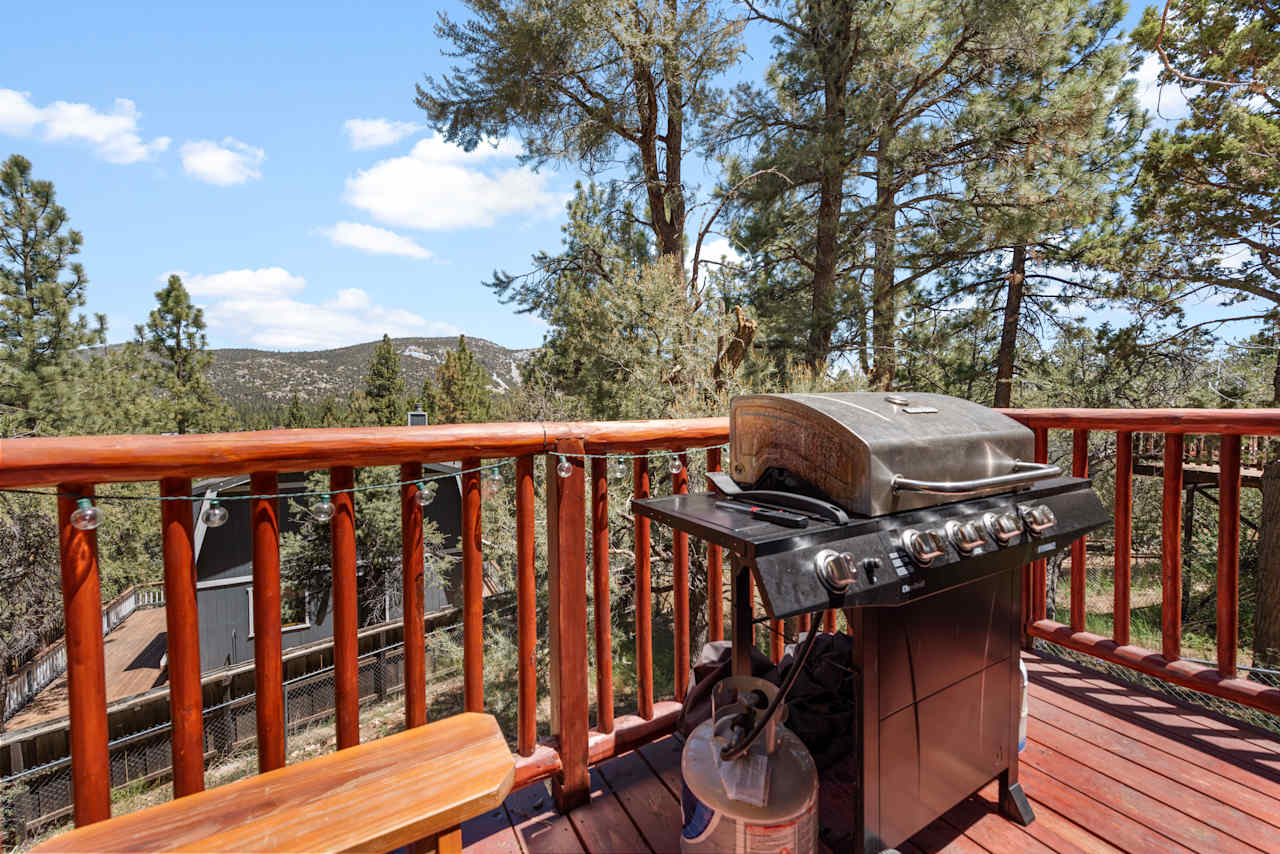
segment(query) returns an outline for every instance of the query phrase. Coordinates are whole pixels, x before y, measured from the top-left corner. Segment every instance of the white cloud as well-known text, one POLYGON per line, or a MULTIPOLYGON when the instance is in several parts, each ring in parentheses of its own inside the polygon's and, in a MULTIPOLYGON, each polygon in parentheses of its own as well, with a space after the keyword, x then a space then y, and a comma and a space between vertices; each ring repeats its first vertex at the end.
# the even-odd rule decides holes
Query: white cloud
POLYGON ((1137 82, 1137 97, 1140 105, 1156 118, 1175 121, 1186 117, 1190 114, 1186 95, 1195 93, 1190 89, 1184 90, 1177 85, 1168 83, 1161 85, 1157 79, 1164 66, 1158 55, 1153 53, 1145 58, 1134 78, 1137 82))
MULTIPOLYGON (((207 275, 177 271, 177 275, 181 276, 186 287, 191 294, 199 297, 236 298, 297 293, 305 287, 305 280, 280 267, 231 270, 220 273, 207 275)), ((166 279, 170 273, 164 273, 160 279, 166 279)))
POLYGON ((743 259, 726 238, 720 237, 704 241, 701 248, 700 257, 701 262, 709 262, 733 264, 740 264, 743 259))
POLYGON ((431 258, 431 252, 421 246, 412 239, 388 230, 365 224, 346 222, 340 222, 331 227, 321 231, 336 245, 358 249, 375 254, 385 254, 422 259, 431 258))
POLYGON ((189 141, 183 144, 181 154, 184 170, 193 177, 204 182, 220 186, 227 186, 244 183, 249 180, 261 178, 261 172, 259 168, 265 159, 264 149, 251 146, 227 136, 220 143, 208 140, 189 141))
POLYGON ((352 150, 362 150, 390 145, 423 129, 422 125, 408 122, 394 121, 381 118, 373 119, 348 119, 342 126, 348 137, 352 150))
POLYGON ((552 212, 560 208, 564 198, 547 190, 547 176, 520 167, 494 165, 494 161, 510 160, 521 150, 517 141, 505 139, 495 144, 481 144, 474 152, 467 152, 435 136, 418 142, 409 155, 383 160, 347 179, 344 200, 380 221, 393 225, 426 230, 446 230, 467 227, 488 227, 499 218, 516 214, 552 212))
POLYGON ((0 133, 17 136, 26 136, 39 132, 46 141, 89 143, 100 158, 112 163, 127 164, 145 160, 167 149, 171 141, 168 137, 160 137, 144 142, 138 131, 141 114, 132 100, 121 98, 115 99, 111 112, 100 112, 88 104, 57 101, 41 108, 31 102, 29 93, 0 88, 0 133))
POLYGON ((333 298, 316 302, 307 300, 302 294, 306 284, 304 278, 279 267, 233 270, 212 274, 180 273, 193 296, 209 298, 201 300, 211 329, 236 342, 271 349, 322 349, 374 340, 385 333, 395 337, 420 336, 453 336, 462 332, 452 324, 430 321, 411 311, 378 305, 365 290, 357 288, 340 289, 333 298))

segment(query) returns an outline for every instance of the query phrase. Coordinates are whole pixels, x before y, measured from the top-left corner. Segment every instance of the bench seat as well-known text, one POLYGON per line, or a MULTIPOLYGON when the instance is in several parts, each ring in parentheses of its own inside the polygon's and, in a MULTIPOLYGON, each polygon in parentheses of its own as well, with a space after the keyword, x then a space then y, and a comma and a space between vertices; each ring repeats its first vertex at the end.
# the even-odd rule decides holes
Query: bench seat
POLYGON ((387 851, 425 839, 423 849, 460 850, 459 824, 501 804, 514 783, 514 760, 495 719, 488 714, 464 713, 390 736, 74 830, 45 841, 34 850, 41 852, 152 852, 167 851, 246 852, 254 851, 307 852, 387 851))

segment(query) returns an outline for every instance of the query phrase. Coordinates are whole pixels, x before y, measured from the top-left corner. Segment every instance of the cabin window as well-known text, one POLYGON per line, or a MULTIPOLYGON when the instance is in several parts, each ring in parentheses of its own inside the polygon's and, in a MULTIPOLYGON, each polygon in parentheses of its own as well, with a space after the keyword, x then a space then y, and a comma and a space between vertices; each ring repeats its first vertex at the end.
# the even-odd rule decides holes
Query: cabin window
MULTIPOLYGON (((311 627, 310 614, 311 597, 305 591, 289 586, 281 586, 281 627, 284 632, 303 629, 311 627)), ((252 589, 246 589, 249 624, 249 638, 254 637, 253 606, 252 589)))

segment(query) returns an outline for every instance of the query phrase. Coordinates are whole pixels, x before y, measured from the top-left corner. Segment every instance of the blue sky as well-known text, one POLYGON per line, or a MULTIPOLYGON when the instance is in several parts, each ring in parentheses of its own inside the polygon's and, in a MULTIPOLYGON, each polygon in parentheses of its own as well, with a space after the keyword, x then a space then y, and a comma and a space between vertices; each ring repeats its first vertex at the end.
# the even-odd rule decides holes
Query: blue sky
MULTIPOLYGON (((449 64, 432 29, 439 8, 458 14, 457 5, 316 3, 266 6, 244 3, 195 6, 69 3, 24 5, 8 21, 24 38, 9 38, 0 61, 0 157, 16 151, 32 159, 36 176, 50 179, 86 242, 81 257, 90 278, 88 309, 108 315, 111 341, 124 340, 147 315, 164 275, 178 270, 208 314, 211 345, 309 349, 355 343, 381 335, 476 335, 512 347, 537 346, 544 331, 537 321, 501 305, 480 283, 496 268, 523 272, 533 251, 558 247, 565 200, 579 175, 570 170, 520 168, 512 140, 468 155, 432 137, 412 103, 413 85, 423 73, 441 73, 449 64)), ((757 76, 768 56, 766 33, 753 33, 742 73, 757 76)))

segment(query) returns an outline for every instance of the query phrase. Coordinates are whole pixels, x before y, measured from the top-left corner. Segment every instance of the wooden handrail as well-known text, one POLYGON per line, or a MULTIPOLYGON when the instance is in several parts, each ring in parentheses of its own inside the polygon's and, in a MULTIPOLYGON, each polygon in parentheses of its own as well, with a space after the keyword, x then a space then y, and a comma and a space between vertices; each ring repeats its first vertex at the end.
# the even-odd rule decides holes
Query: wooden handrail
POLYGON ((109 436, 0 439, 0 488, 46 486, 64 483, 155 481, 168 477, 189 477, 311 470, 348 466, 372 466, 453 461, 464 458, 494 459, 555 451, 558 443, 569 440, 581 442, 585 453, 643 450, 669 450, 727 442, 728 418, 619 422, 530 422, 367 428, 279 430, 173 436, 109 436))
POLYGON ((1032 428, 1063 429, 1091 429, 1106 432, 1128 431, 1173 434, 1280 435, 1280 409, 1065 409, 1003 409, 999 411, 1032 428))

